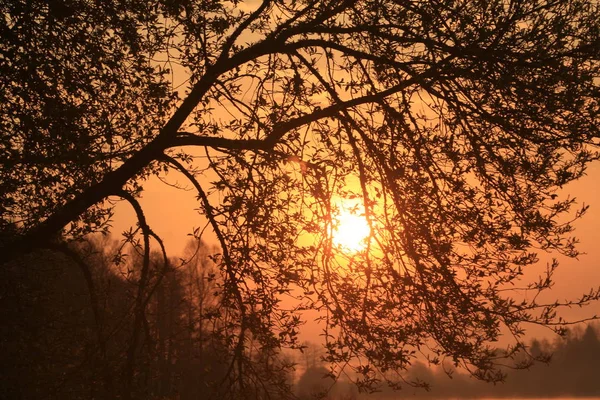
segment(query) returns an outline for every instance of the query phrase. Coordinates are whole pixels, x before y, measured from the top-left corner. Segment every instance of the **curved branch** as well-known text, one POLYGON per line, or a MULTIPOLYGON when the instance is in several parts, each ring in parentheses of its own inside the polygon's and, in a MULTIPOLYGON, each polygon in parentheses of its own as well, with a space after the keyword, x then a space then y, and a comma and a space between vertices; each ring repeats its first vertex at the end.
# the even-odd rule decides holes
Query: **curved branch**
POLYGON ((209 201, 205 192, 195 177, 177 160, 165 154, 163 154, 160 158, 173 166, 187 178, 193 185, 197 191, 200 199, 205 208, 207 217, 214 230, 223 252, 223 256, 226 264, 230 268, 233 264, 224 237, 213 213, 213 208, 209 201))
MULTIPOLYGON (((303 116, 275 125, 263 141, 243 140, 236 140, 212 137, 194 136, 177 137, 178 130, 204 96, 212 87, 217 77, 226 72, 251 60, 268 54, 292 52, 303 46, 299 44, 285 44, 286 36, 268 38, 242 50, 229 58, 220 59, 216 64, 209 68, 153 140, 123 163, 119 168, 106 174, 99 182, 89 187, 59 208, 45 220, 34 228, 8 243, 0 245, 0 262, 10 260, 20 253, 27 252, 48 242, 50 238, 92 206, 119 192, 126 183, 161 155, 165 149, 179 145, 198 145, 202 146, 252 150, 267 150, 273 147, 290 131, 320 119, 335 116, 339 111, 378 100, 401 91, 413 84, 418 83, 437 74, 440 66, 448 60, 446 59, 420 74, 411 77, 398 84, 380 92, 339 103, 303 116)), ((351 3, 345 0, 339 7, 346 6, 351 3)))
POLYGON ((266 9, 270 4, 272 0, 263 0, 262 4, 246 19, 239 25, 227 40, 224 45, 219 59, 224 59, 228 58, 229 51, 237 39, 248 26, 258 18, 266 9))
POLYGON ((206 93, 211 88, 218 73, 213 67, 202 77, 166 124, 162 128, 157 137, 128 159, 117 169, 108 173, 97 183, 89 187, 59 208, 45 220, 10 243, 3 244, 0 248, 0 263, 10 260, 20 253, 24 253, 41 246, 69 223, 75 220, 88 209, 111 195, 122 193, 122 188, 126 183, 158 157, 176 135, 178 130, 186 119, 206 93))
POLYGON ((221 137, 201 136, 186 132, 180 132, 177 137, 170 141, 170 142, 165 148, 165 149, 183 146, 195 146, 208 147, 216 149, 245 150, 267 150, 269 146, 266 144, 264 140, 252 139, 230 139, 221 137))
POLYGON ((163 258, 163 269, 156 280, 156 281, 152 287, 148 292, 145 299, 144 298, 143 305, 144 309, 148 304, 152 296, 158 287, 161 283, 164 277, 168 271, 170 266, 164 244, 162 240, 155 232, 149 228, 149 236, 153 237, 159 244, 163 258))
POLYGON ((287 133, 292 130, 317 120, 336 116, 340 112, 364 104, 378 102, 387 97, 400 92, 413 85, 434 76, 439 72, 438 67, 449 61, 453 57, 447 57, 436 64, 436 65, 421 73, 413 76, 393 86, 379 92, 355 98, 350 100, 337 102, 325 108, 316 110, 309 114, 277 124, 273 128, 272 132, 264 139, 265 144, 267 148, 271 148, 287 133))
MULTIPOLYGON (((216 235, 222 250, 225 263, 226 272, 233 284, 233 290, 240 309, 241 316, 240 333, 233 360, 227 373, 222 382, 224 382, 231 373, 236 357, 241 360, 246 327, 246 308, 240 291, 237 285, 238 279, 235 275, 233 268, 233 262, 224 236, 213 213, 213 208, 208 199, 207 195, 195 177, 177 160, 165 154, 160 158, 170 164, 180 172, 193 184, 196 189, 204 207, 206 215, 216 235)), ((240 385, 243 385, 242 379, 240 375, 240 385)))
POLYGON ((118 192, 118 196, 129 202, 135 211, 144 239, 144 248, 143 263, 135 303, 134 322, 131 341, 127 353, 127 359, 124 367, 125 391, 126 398, 130 398, 135 366, 135 355, 143 323, 146 303, 143 299, 145 290, 149 279, 150 253, 150 244, 149 240, 151 233, 141 206, 137 200, 128 192, 122 190, 118 192))
POLYGON ((112 379, 109 366, 106 359, 107 354, 106 347, 106 339, 104 335, 103 324, 100 312, 100 308, 92 274, 88 265, 77 252, 72 249, 65 243, 58 243, 56 244, 49 244, 46 248, 53 250, 58 251, 64 254, 77 264, 86 282, 90 299, 90 304, 94 318, 94 322, 96 326, 96 334, 101 357, 102 368, 104 376, 104 384, 108 394, 112 396, 113 390, 112 383, 112 379))
MULTIPOLYGON (((345 55, 353 57, 357 59, 373 61, 381 64, 395 67, 407 73, 413 73, 415 72, 408 69, 406 65, 414 65, 416 62, 404 63, 400 62, 387 57, 378 56, 374 54, 350 48, 338 42, 322 39, 303 39, 286 45, 286 50, 297 50, 309 47, 319 47, 325 49, 331 49, 336 50, 345 55)), ((427 64, 422 62, 418 64, 427 64)))
MULTIPOLYGON (((110 196, 119 193, 127 182, 160 156, 166 148, 173 147, 172 142, 175 138, 179 129, 205 95, 212 87, 218 76, 262 55, 281 51, 283 41, 261 41, 253 46, 246 48, 230 58, 221 60, 213 66, 209 68, 161 129, 158 135, 150 142, 124 162, 119 168, 106 174, 98 183, 90 186, 60 207, 45 220, 41 222, 35 227, 7 243, 0 243, 0 264, 9 261, 19 254, 28 252, 49 242, 52 237, 69 223, 75 220, 89 208, 110 196)), ((206 140, 211 141, 216 139, 212 138, 206 140)))

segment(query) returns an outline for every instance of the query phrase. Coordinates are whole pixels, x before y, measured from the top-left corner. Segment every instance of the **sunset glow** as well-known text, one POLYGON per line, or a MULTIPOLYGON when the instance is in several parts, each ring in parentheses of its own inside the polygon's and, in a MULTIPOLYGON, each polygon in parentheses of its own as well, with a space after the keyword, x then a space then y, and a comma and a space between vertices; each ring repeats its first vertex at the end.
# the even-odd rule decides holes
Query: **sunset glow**
POLYGON ((137 1, 2 0, 0 59, 0 346, 2 398, 240 399, 425 400, 442 399, 600 400, 600 109, 600 0, 439 1, 357 0, 347 1, 195 0, 137 1))
POLYGON ((333 244, 344 249, 345 251, 356 252, 362 250, 366 245, 366 240, 370 233, 370 229, 367 221, 363 215, 359 215, 343 209, 342 212, 336 217, 337 225, 334 229, 333 236, 333 244))

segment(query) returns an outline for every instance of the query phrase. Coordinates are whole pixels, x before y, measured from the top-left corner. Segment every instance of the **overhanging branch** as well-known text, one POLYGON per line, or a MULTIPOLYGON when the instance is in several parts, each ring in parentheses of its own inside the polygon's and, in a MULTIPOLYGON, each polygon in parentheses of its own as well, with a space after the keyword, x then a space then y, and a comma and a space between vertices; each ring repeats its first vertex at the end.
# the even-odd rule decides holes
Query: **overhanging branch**
POLYGON ((213 213, 213 208, 209 201, 206 193, 192 173, 191 173, 177 160, 167 155, 163 155, 161 159, 170 164, 181 173, 193 184, 204 207, 206 216, 210 223, 216 235, 222 250, 225 263, 226 272, 233 285, 233 290, 235 298, 238 304, 241 316, 240 331, 236 347, 235 356, 231 361, 230 368, 221 383, 222 385, 231 373, 236 357, 241 361, 246 328, 246 306, 244 303, 242 295, 237 285, 238 280, 233 269, 233 262, 225 238, 213 213))

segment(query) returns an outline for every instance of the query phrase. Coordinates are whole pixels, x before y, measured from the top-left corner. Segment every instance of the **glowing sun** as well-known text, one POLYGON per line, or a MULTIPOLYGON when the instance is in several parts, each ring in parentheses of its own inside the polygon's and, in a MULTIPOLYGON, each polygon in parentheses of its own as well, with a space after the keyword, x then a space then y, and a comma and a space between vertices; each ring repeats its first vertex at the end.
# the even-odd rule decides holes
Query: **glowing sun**
POLYGON ((356 252, 364 249, 366 245, 366 240, 370 233, 370 227, 364 215, 357 215, 343 209, 340 214, 335 218, 337 221, 337 226, 334 228, 332 241, 334 245, 341 247, 347 251, 356 252))

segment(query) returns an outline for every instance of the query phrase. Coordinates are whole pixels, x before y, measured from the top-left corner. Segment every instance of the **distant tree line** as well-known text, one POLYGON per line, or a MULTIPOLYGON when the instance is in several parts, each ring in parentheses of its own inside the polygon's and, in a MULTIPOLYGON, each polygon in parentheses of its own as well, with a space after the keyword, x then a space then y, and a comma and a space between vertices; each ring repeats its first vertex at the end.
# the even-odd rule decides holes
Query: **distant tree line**
POLYGON ((124 398, 159 399, 238 398, 284 398, 291 393, 288 371, 290 365, 273 350, 248 346, 242 349, 233 348, 230 329, 236 329, 229 322, 230 309, 221 300, 221 277, 209 255, 210 249, 201 242, 191 241, 186 250, 185 260, 171 259, 165 265, 162 255, 153 253, 143 294, 140 290, 142 256, 134 248, 115 262, 114 254, 122 254, 116 242, 95 240, 59 249, 39 250, 6 264, 0 271, 0 353, 2 372, 0 383, 0 397, 8 399, 111 399, 124 398), (243 353, 235 362, 245 362, 246 385, 243 393, 235 389, 237 366, 231 362, 236 351, 243 353), (141 303, 143 312, 139 313, 135 310, 141 303))
MULTIPOLYGON (((546 339, 541 340, 535 339, 522 352, 540 360, 547 359, 548 363, 542 362, 536 363, 525 370, 516 370, 509 367, 505 369, 507 376, 504 383, 493 385, 487 385, 464 373, 448 373, 442 369, 432 370, 422 363, 416 363, 409 370, 407 382, 411 379, 426 382, 429 386, 429 392, 419 389, 407 390, 403 393, 422 398, 516 398, 587 397, 600 397, 600 381, 597 376, 600 369, 600 325, 589 325, 584 329, 578 328, 570 330, 564 339, 560 338, 553 342, 546 339)), ((385 389, 377 398, 396 398, 399 394, 385 389)), ((522 354, 521 360, 531 359, 522 354)))
POLYGON ((565 339, 558 340, 552 343, 546 340, 534 340, 531 345, 530 350, 535 357, 546 353, 551 355, 549 364, 536 364, 527 372, 510 374, 506 384, 493 387, 488 388, 493 393, 531 397, 543 397, 572 396, 581 397, 600 396, 600 380, 598 379, 600 371, 600 325, 588 325, 583 331, 571 330, 565 339))

